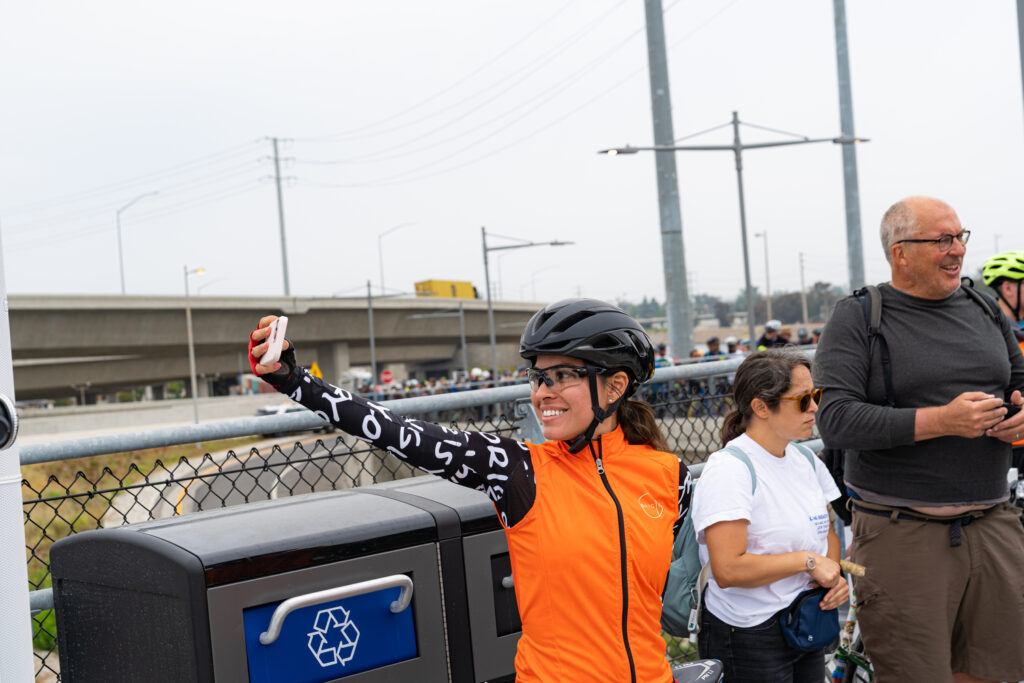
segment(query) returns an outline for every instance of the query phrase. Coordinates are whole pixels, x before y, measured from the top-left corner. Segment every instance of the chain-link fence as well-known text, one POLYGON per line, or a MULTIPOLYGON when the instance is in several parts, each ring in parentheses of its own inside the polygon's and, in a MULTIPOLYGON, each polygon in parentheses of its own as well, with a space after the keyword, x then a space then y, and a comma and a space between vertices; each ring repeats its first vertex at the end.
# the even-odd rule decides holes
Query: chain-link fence
MULTIPOLYGON (((413 469, 389 454, 341 432, 295 434, 295 430, 330 430, 313 413, 238 420, 22 448, 23 499, 38 681, 59 681, 48 552, 55 540, 80 532, 288 496, 355 487, 417 475, 413 469), (290 432, 291 438, 272 437, 277 432, 290 432)), ((720 446, 719 434, 724 416, 732 406, 729 376, 740 361, 723 361, 701 365, 661 369, 638 397, 651 403, 672 449, 689 464, 701 462, 720 446)), ((388 407, 400 414, 414 414, 458 429, 492 432, 527 440, 540 440, 539 425, 532 411, 524 408, 529 387, 518 386, 390 401, 388 407)))

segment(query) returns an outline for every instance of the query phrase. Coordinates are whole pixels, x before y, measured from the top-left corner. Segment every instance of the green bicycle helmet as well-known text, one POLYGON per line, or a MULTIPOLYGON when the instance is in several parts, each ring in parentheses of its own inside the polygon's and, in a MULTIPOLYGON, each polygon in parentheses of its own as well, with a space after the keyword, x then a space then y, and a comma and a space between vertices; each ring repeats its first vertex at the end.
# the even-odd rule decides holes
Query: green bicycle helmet
POLYGON ((1014 321, 1021 321, 1024 304, 1022 300, 1022 284, 1024 284, 1024 251, 1007 251, 996 255, 987 260, 982 269, 982 275, 984 284, 994 289, 998 298, 1012 313, 1014 321), (1016 305, 1011 304, 1004 294, 1000 285, 1002 280, 1017 282, 1016 305))
POLYGON ((1013 280, 1024 280, 1024 251, 1007 251, 993 256, 986 261, 982 270, 983 281, 986 286, 992 286, 993 283, 1002 278, 1013 280))

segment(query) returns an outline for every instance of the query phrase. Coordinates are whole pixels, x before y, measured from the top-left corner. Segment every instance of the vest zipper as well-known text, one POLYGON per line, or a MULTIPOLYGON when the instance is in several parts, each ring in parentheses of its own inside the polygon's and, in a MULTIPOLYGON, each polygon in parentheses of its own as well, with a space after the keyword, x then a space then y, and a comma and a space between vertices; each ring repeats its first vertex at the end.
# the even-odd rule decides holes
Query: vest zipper
MULTIPOLYGON (((636 675, 635 666, 628 638, 628 593, 626 547, 626 543, 623 511, 620 503, 608 481, 603 465, 602 457, 590 451, 594 457, 598 473, 606 490, 614 503, 617 515, 620 552, 620 567, 622 598, 622 615, 621 620, 623 641, 630 669, 630 683, 636 683, 636 675)), ((599 436, 598 441, 598 448, 601 449, 602 445, 599 436)))

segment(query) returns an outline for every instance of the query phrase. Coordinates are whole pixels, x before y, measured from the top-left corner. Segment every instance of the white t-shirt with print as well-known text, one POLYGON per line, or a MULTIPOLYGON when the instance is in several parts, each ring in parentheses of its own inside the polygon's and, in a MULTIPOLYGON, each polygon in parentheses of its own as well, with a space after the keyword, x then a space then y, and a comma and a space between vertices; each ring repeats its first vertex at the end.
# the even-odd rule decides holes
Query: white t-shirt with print
MULTIPOLYGON (((709 562, 704 530, 718 522, 743 519, 750 521, 747 531, 747 552, 760 555, 780 554, 795 551, 809 551, 826 555, 829 524, 827 504, 841 495, 823 463, 815 457, 813 470, 806 456, 790 443, 783 458, 773 456, 744 433, 729 443, 747 454, 756 473, 756 490, 751 496, 751 477, 746 464, 730 453, 719 451, 711 455, 694 487, 692 517, 702 564, 709 562)), ((718 618, 733 626, 750 627, 761 623, 791 603, 796 595, 815 585, 807 572, 800 573, 756 588, 733 587, 721 588, 712 577, 708 584, 704 605, 718 618)))

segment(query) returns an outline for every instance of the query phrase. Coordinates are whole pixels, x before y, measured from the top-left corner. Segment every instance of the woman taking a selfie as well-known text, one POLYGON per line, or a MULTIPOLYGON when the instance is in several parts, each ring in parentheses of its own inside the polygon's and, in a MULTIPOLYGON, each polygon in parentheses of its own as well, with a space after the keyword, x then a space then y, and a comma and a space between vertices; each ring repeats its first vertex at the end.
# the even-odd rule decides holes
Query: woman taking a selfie
POLYGON ((745 359, 736 372, 734 390, 736 408, 726 416, 722 431, 723 449, 711 455, 701 475, 694 501, 693 524, 698 536, 702 564, 710 561, 713 577, 708 583, 701 614, 699 655, 723 660, 725 679, 731 683, 781 681, 794 683, 822 681, 824 666, 823 649, 809 651, 791 646, 784 636, 781 615, 801 593, 819 585, 829 590, 822 596, 811 596, 821 610, 831 610, 846 602, 849 588, 839 569, 839 539, 831 527, 826 506, 840 494, 825 466, 810 451, 791 442, 810 438, 821 392, 813 388, 809 361, 796 351, 783 349, 757 352, 745 359))
POLYGON ((294 349, 286 340, 280 362, 260 364, 274 316, 263 318, 250 336, 249 353, 253 371, 277 389, 348 432, 421 469, 459 484, 485 492, 492 500, 507 536, 522 627, 515 663, 518 683, 595 680, 669 683, 672 679, 660 633, 661 593, 666 581, 674 535, 689 504, 690 482, 687 468, 670 452, 648 405, 627 398, 654 373, 654 353, 650 340, 639 324, 615 306, 591 299, 571 299, 552 304, 533 316, 521 338, 520 354, 530 362, 531 401, 543 427, 545 442, 532 445, 490 433, 458 431, 395 414, 385 407, 325 383, 297 364, 294 349))

